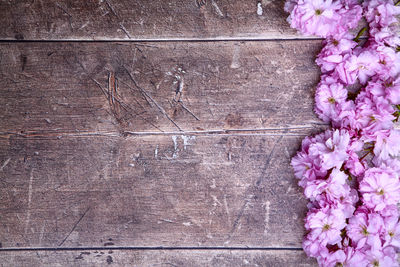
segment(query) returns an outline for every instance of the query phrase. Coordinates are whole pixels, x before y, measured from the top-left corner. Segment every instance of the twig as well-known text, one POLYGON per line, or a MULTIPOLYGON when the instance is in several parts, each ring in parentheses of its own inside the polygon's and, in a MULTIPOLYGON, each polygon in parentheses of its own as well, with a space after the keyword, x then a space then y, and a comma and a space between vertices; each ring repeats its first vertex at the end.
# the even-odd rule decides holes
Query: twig
POLYGON ((364 27, 359 31, 357 35, 354 39, 355 42, 359 42, 360 37, 362 36, 367 29, 367 25, 366 27, 364 27))

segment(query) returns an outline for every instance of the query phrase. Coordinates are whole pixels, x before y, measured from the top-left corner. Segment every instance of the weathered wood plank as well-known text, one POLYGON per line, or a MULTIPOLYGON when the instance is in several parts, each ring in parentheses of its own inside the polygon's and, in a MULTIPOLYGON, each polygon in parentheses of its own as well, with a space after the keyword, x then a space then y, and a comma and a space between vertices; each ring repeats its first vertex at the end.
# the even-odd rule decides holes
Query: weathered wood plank
POLYGON ((169 267, 174 266, 197 267, 224 267, 247 266, 251 267, 262 266, 284 267, 313 266, 317 266, 314 260, 308 259, 302 251, 292 251, 288 250, 280 251, 269 251, 257 250, 253 251, 233 250, 126 250, 110 250, 101 251, 97 250, 67 251, 26 251, 0 252, 0 266, 9 267, 28 267, 81 266, 139 266, 143 267, 150 266, 169 267))
POLYGON ((154 1, 138 0, 134 1, 124 0, 95 0, 79 1, 75 0, 61 1, 44 0, 38 1, 12 1, 0 0, 0 39, 57 40, 63 39, 88 40, 131 39, 129 40, 148 39, 236 38, 296 38, 300 37, 289 25, 286 21, 287 14, 283 11, 284 1, 280 0, 276 1, 266 0, 259 1, 249 0, 238 1, 222 0, 207 0, 205 5, 200 6, 195 3, 201 0, 172 0, 166 1, 158 0, 154 1), (262 8, 262 15, 257 14, 258 1, 262 8))
POLYGON ((237 247, 300 247, 303 234, 303 220, 306 210, 306 202, 293 176, 289 162, 301 142, 302 136, 146 136, 122 138, 106 137, 56 138, 51 139, 13 138, 0 140, 0 218, 0 241, 3 247, 80 247, 121 246, 212 247, 216 246, 237 247))
POLYGON ((0 89, 0 121, 0 132, 26 134, 44 133, 55 134, 88 132, 93 133, 112 133, 130 131, 138 132, 187 131, 208 131, 226 129, 254 129, 298 127, 311 127, 320 122, 313 113, 313 88, 319 80, 319 71, 312 59, 320 48, 320 41, 282 41, 278 42, 201 42, 179 43, 24 43, 0 44, 0 78, 3 85, 0 89))

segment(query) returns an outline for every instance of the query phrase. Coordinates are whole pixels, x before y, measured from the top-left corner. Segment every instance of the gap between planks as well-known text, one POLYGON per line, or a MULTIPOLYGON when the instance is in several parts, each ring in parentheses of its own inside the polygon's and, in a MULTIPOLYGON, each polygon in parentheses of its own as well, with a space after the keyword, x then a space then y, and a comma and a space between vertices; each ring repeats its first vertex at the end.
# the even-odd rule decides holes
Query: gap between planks
POLYGON ((0 252, 27 251, 67 251, 98 250, 96 251, 103 250, 190 250, 194 251, 209 250, 216 250, 227 251, 231 250, 240 251, 302 251, 303 249, 299 247, 137 247, 133 246, 131 247, 127 246, 119 247, 105 246, 107 247, 32 247, 10 248, 1 248, 0 252))
POLYGON ((234 136, 239 136, 243 135, 248 136, 300 136, 306 136, 307 134, 295 131, 297 130, 305 130, 307 131, 315 129, 321 130, 322 127, 326 127, 329 125, 322 123, 316 123, 315 125, 309 126, 288 127, 282 128, 273 128, 251 129, 232 129, 210 130, 184 131, 146 132, 123 131, 119 132, 101 132, 85 131, 75 132, 39 131, 25 131, 24 133, 12 132, 0 132, 0 138, 6 139, 11 137, 30 138, 44 138, 83 137, 91 137, 95 136, 100 137, 116 137, 149 136, 158 135, 156 136, 186 135, 207 136, 216 135, 227 136, 225 135, 234 136))
MULTIPOLYGON (((255 37, 256 38, 246 37, 241 38, 235 37, 225 37, 221 38, 215 37, 217 38, 169 38, 135 39, 123 39, 119 38, 97 39, 44 39, 46 40, 38 39, 26 39, 22 40, 8 39, 0 39, 0 43, 99 43, 118 42, 135 43, 139 43, 172 42, 265 42, 288 41, 307 41, 324 40, 323 38, 315 37, 284 37, 286 38, 268 37, 263 38, 255 37)), ((364 37, 360 37, 360 39, 365 39, 364 37)))
MULTIPOLYGON (((138 43, 147 43, 145 42, 154 43, 159 42, 163 43, 174 42, 262 42, 297 41, 322 41, 326 39, 324 38, 310 36, 308 37, 296 36, 293 37, 287 37, 283 38, 275 37, 223 37, 201 38, 156 38, 130 39, 128 38, 124 39, 118 38, 96 39, 88 39, 84 38, 80 39, 25 39, 21 40, 11 39, 0 39, 0 43, 64 43, 104 43, 115 42, 138 43)), ((366 40, 369 38, 365 36, 362 36, 358 39, 362 40, 366 40)))

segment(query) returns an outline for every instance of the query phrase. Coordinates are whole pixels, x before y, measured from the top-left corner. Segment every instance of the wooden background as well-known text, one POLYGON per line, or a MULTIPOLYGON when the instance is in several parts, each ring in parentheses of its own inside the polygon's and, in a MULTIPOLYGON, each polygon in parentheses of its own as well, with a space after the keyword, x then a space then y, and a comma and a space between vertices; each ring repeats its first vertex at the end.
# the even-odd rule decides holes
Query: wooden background
POLYGON ((289 165, 303 138, 327 127, 313 114, 313 88, 319 80, 319 71, 313 60, 321 47, 321 40, 300 36, 287 25, 283 1, 261 0, 208 0, 204 3, 200 0, 100 0, 74 1, 32 0, 16 1, 0 0, 0 106, 0 266, 315 266, 315 261, 306 258, 301 248, 306 202, 289 165), (258 2, 262 8, 262 15, 257 13, 258 2))

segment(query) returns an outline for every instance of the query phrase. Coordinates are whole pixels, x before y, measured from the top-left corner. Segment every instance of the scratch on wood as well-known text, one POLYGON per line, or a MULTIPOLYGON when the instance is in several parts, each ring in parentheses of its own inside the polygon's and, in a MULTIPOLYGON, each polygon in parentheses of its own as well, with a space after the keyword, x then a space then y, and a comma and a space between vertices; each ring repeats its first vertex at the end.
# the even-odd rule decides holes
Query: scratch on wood
POLYGON ((266 170, 267 170, 273 155, 273 154, 275 151, 277 144, 279 144, 281 141, 284 135, 281 135, 275 143, 272 148, 270 153, 267 158, 266 162, 263 168, 262 173, 258 179, 256 183, 257 188, 261 183, 261 182, 264 177, 266 170))
POLYGON ((64 239, 60 242, 58 246, 64 245, 63 244, 68 238, 75 229, 77 226, 81 221, 87 213, 89 211, 90 207, 86 209, 86 210, 76 223, 74 225, 71 230, 64 239))
POLYGON ((30 222, 31 210, 32 193, 33 181, 33 169, 31 169, 30 174, 28 189, 28 202, 27 213, 25 226, 24 231, 25 235, 27 232, 27 230, 30 222))
POLYGON ((217 15, 218 15, 223 18, 224 17, 225 17, 223 13, 217 4, 215 0, 213 0, 211 1, 213 8, 214 6, 214 9, 217 15))
POLYGON ((198 121, 200 121, 200 119, 190 110, 184 105, 183 101, 179 100, 179 104, 181 105, 184 110, 185 110, 191 115, 198 121))
POLYGON ((123 66, 124 68, 127 72, 129 76, 136 88, 138 88, 144 96, 145 96, 152 101, 151 102, 155 104, 161 113, 171 122, 177 127, 179 131, 183 131, 182 130, 176 122, 171 118, 169 116, 166 112, 151 96, 144 88, 140 87, 134 78, 131 74, 129 70, 124 66, 123 66))
POLYGON ((158 154, 158 146, 157 144, 154 152, 154 156, 157 160, 158 154))
POLYGON ((122 23, 119 23, 120 28, 122 29, 129 39, 131 39, 131 36, 127 29, 126 29, 122 23))
POLYGON ((73 29, 71 20, 72 16, 69 12, 58 3, 56 3, 56 6, 60 9, 66 14, 68 15, 68 19, 69 25, 71 29, 71 31, 75 30, 73 29))
POLYGON ((86 22, 79 27, 78 30, 80 30, 88 26, 89 25, 89 21, 86 22))
POLYGON ((119 18, 119 17, 113 7, 108 1, 109 0, 105 0, 106 3, 109 8, 114 15, 118 18, 119 18))
POLYGON ((235 45, 234 48, 232 60, 230 67, 233 69, 236 69, 241 67, 240 60, 240 47, 239 45, 235 45))
POLYGON ((12 158, 7 158, 9 159, 6 159, 2 165, 1 164, 0 171, 4 171, 2 170, 7 166, 11 159, 12 158))
POLYGON ((43 223, 40 233, 39 240, 39 245, 41 245, 44 234, 44 230, 46 225, 46 223, 43 223))
MULTIPOLYGON (((272 148, 270 153, 267 158, 266 162, 264 166, 261 174, 255 184, 258 187, 261 183, 261 182, 264 177, 264 176, 272 158, 274 152, 276 148, 277 144, 279 144, 282 139, 284 135, 281 135, 275 143, 272 148)), ((244 213, 249 203, 253 198, 254 200, 255 195, 251 195, 245 199, 244 203, 241 208, 238 215, 237 216, 232 227, 230 234, 228 238, 229 239, 236 229, 240 220, 244 213)))
POLYGON ((119 100, 117 89, 118 91, 118 81, 115 76, 114 72, 110 72, 108 78, 108 98, 110 107, 113 114, 117 121, 117 122, 122 123, 121 108, 121 104, 122 102, 123 101, 119 100))
POLYGON ((240 210, 234 222, 227 241, 228 242, 232 235, 236 230, 239 224, 240 220, 242 217, 248 206, 248 205, 250 202, 254 197, 254 195, 249 195, 249 196, 245 198, 245 201, 240 210))
MULTIPOLYGON (((188 108, 187 108, 182 99, 183 95, 184 85, 184 77, 183 77, 180 75, 175 75, 176 80, 178 81, 178 85, 176 90, 175 91, 175 95, 173 101, 180 104, 182 108, 195 118, 198 122, 199 121, 201 120, 188 108)), ((179 69, 181 73, 185 73, 183 70, 179 69)))
MULTIPOLYGON (((120 97, 116 98, 113 99, 118 102, 121 107, 126 111, 131 113, 132 117, 133 115, 137 116, 144 121, 148 123, 155 128, 161 132, 165 132, 164 131, 147 119, 142 116, 143 113, 145 113, 145 112, 139 113, 135 111, 132 107, 124 103, 119 99, 120 97)), ((99 82, 95 79, 91 77, 90 78, 101 90, 107 99, 111 98, 110 97, 110 94, 108 90, 105 90, 99 82)), ((127 83, 123 83, 125 84, 128 86, 130 86, 126 84, 127 83)))
POLYGON ((106 3, 108 7, 116 18, 120 21, 119 24, 120 29, 124 32, 129 39, 131 39, 131 36, 127 29, 126 29, 121 21, 121 20, 120 16, 119 16, 114 8, 110 3, 108 0, 105 0, 105 4, 106 3))
POLYGON ((160 218, 159 223, 164 222, 171 223, 175 223, 175 221, 168 219, 161 219, 160 218))
POLYGON ((270 203, 271 205, 270 201, 266 201, 264 205, 265 212, 264 225, 264 235, 267 235, 268 233, 269 224, 270 212, 270 203))
POLYGON ((230 214, 228 207, 227 201, 226 194, 224 194, 224 204, 225 210, 227 214, 228 224, 231 225, 231 221, 230 214))

